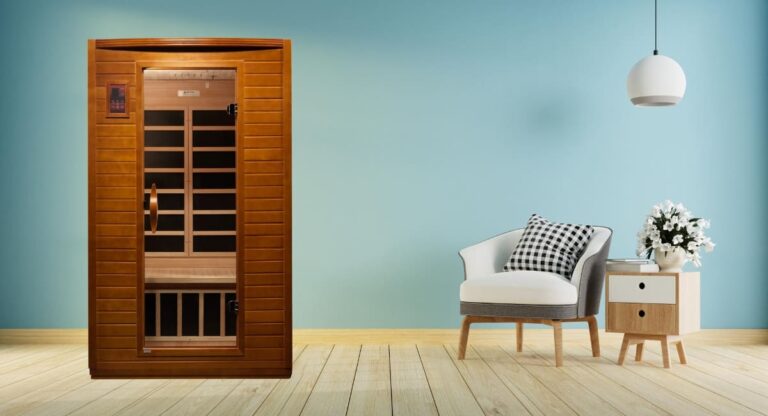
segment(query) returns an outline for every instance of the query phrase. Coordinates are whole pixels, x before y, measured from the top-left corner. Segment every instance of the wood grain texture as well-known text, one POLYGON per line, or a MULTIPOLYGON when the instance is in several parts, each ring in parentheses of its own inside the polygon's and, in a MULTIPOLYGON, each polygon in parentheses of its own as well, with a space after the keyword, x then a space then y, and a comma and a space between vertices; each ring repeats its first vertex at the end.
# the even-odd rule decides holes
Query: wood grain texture
POLYGON ((94 377, 215 375, 224 376, 289 376, 291 371, 291 251, 290 226, 291 60, 290 41, 263 39, 157 39, 92 40, 88 42, 89 171, 89 366, 94 377), (237 92, 241 115, 238 119, 238 249, 240 253, 238 296, 242 299, 239 326, 241 355, 221 359, 232 363, 216 367, 209 363, 210 356, 198 361, 187 352, 172 360, 168 357, 153 358, 142 354, 143 288, 141 284, 143 269, 143 209, 140 204, 142 195, 143 89, 141 69, 145 63, 161 68, 165 63, 180 67, 231 66, 239 68, 237 92), (129 117, 122 119, 106 118, 106 82, 126 82, 129 87, 129 117))
MULTIPOLYGON (((647 382, 653 382, 664 388, 677 394, 687 400, 697 404, 714 414, 735 414, 752 415, 761 414, 739 403, 741 397, 728 397, 720 393, 720 387, 715 391, 709 390, 699 386, 691 380, 679 377, 668 371, 663 371, 662 367, 643 362, 641 365, 626 365, 622 367, 631 371, 632 376, 645 378, 647 382)), ((606 348, 614 356, 618 354, 618 349, 611 345, 606 348)), ((646 351, 650 350, 647 345, 646 351)))
POLYGON ((363 345, 361 349, 351 395, 347 411, 348 414, 357 415, 386 416, 392 414, 390 368, 389 345, 363 345))
MULTIPOLYGON (((610 332, 624 332, 645 334, 683 335, 700 330, 700 272, 685 272, 681 273, 609 273, 606 283, 606 300, 611 295, 611 281, 627 286, 625 280, 635 282, 638 278, 647 279, 650 284, 655 279, 674 279, 674 287, 671 286, 667 294, 676 301, 667 304, 616 302, 609 301, 606 305, 606 329, 610 332)), ((641 295, 643 290, 636 290, 641 295)))
POLYGON ((527 414, 531 413, 520 399, 508 388, 504 384, 485 361, 473 351, 469 352, 464 360, 457 360, 457 354, 458 350, 454 344, 444 345, 455 365, 479 405, 485 414, 497 414, 501 415, 512 414, 527 414))
POLYGON ((483 411, 453 362, 452 359, 441 345, 424 345, 418 347, 419 352, 422 362, 438 411, 440 415, 484 415, 483 411))
POLYGON ((254 415, 296 414, 300 413, 324 367, 333 347, 328 345, 314 345, 306 348, 294 365, 294 376, 286 380, 281 380, 263 404, 254 415))
POLYGON ((545 415, 572 415, 576 413, 544 384, 534 376, 522 365, 513 359, 497 345, 477 345, 471 348, 483 359, 499 378, 502 383, 522 402, 530 414, 545 415))
POLYGON ((302 415, 316 415, 320 416, 336 414, 346 414, 351 394, 361 348, 359 345, 339 345, 334 348, 301 412, 302 415))
MULTIPOLYGON (((532 374, 536 379, 549 388, 559 392, 558 397, 578 414, 591 414, 596 409, 601 409, 599 414, 610 415, 621 415, 622 413, 603 399, 602 394, 595 394, 585 387, 582 382, 564 375, 561 368, 555 367, 544 358, 529 350, 517 353, 515 348, 506 345, 501 347, 515 360, 532 374)), ((552 357, 554 362, 554 356, 550 352, 546 357, 552 357)))
MULTIPOLYGON (((649 362, 614 365, 619 338, 611 334, 603 349, 610 358, 592 357, 587 330, 566 339, 564 367, 552 367, 551 331, 529 330, 523 354, 515 351, 513 330, 498 332, 504 336, 475 339, 464 361, 456 359, 455 330, 443 345, 432 341, 441 336, 437 330, 420 330, 424 336, 414 344, 330 344, 294 345, 292 357, 297 373, 290 379, 187 379, 92 380, 88 377, 85 338, 78 345, 0 344, 0 412, 4 415, 116 415, 162 415, 309 414, 321 408, 333 410, 333 415, 404 414, 424 415, 437 414, 433 391, 440 395, 450 384, 452 394, 468 401, 454 404, 453 408, 480 406, 484 414, 585 415, 601 414, 668 415, 764 414, 768 399, 768 346, 758 343, 724 346, 714 338, 701 338, 689 347, 690 365, 669 370, 662 369, 658 343, 646 345, 649 362), (440 366, 429 371, 447 375, 434 381, 425 375, 425 366, 440 366)), ((747 339, 759 339, 764 331, 730 331, 747 339)), ((339 330, 314 331, 317 339, 335 339, 339 330)), ((375 332, 357 330, 357 341, 379 336, 375 332)), ((234 365, 210 360, 206 365, 234 365)))
POLYGON ((567 351, 567 362, 575 362, 597 374, 606 378, 617 386, 622 386, 641 398, 652 399, 653 406, 660 409, 669 414, 677 415, 692 414, 713 414, 702 407, 678 395, 672 390, 667 389, 642 377, 638 377, 626 368, 618 366, 608 358, 595 359, 584 354, 584 351, 567 351))
POLYGON ((619 303, 608 302, 606 306, 606 326, 609 331, 616 332, 628 332, 642 334, 678 334, 678 329, 677 314, 675 305, 655 304, 619 303))
POLYGON ((437 408, 416 345, 390 345, 390 367, 391 377, 392 407, 394 415, 438 415, 437 408))
MULTIPOLYGON (((625 415, 629 414, 636 415, 662 415, 667 413, 665 411, 655 406, 652 398, 639 396, 621 385, 616 383, 599 373, 591 371, 581 364, 570 364, 563 366, 563 372, 566 376, 578 381, 594 394, 599 396, 604 399, 611 405, 625 415)), ((528 345, 529 348, 540 357, 549 360, 550 352, 539 345, 528 345)))

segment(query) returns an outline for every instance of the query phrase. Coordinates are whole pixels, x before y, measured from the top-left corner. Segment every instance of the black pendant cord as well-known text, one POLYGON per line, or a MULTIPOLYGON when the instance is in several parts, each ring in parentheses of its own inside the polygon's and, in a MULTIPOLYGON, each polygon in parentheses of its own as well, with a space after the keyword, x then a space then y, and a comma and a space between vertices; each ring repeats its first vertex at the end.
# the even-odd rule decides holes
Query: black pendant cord
POLYGON ((654 0, 654 50, 653 55, 658 55, 658 51, 657 42, 658 35, 657 31, 658 25, 658 0, 654 0))

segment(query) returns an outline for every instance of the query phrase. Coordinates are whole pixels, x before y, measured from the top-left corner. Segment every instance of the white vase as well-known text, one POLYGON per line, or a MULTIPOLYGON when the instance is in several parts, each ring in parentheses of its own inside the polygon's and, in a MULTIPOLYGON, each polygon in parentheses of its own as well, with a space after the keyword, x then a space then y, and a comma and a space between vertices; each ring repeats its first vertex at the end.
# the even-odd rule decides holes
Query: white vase
POLYGON ((683 266, 687 261, 686 252, 681 248, 675 248, 670 251, 662 251, 658 249, 654 249, 654 255, 656 262, 659 266, 660 272, 681 272, 683 266))

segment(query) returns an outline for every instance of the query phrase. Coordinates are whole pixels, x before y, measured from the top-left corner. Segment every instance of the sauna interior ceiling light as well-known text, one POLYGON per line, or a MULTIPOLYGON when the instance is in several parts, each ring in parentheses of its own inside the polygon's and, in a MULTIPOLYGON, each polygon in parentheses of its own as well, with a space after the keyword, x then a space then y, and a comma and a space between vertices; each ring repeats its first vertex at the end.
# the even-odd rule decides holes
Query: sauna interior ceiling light
POLYGON ((636 106, 648 107, 659 106, 671 106, 676 104, 683 98, 686 88, 686 79, 682 68, 675 60, 663 55, 659 55, 657 46, 658 10, 657 0, 654 0, 654 48, 653 55, 643 58, 632 67, 627 79, 627 93, 632 103, 636 106))

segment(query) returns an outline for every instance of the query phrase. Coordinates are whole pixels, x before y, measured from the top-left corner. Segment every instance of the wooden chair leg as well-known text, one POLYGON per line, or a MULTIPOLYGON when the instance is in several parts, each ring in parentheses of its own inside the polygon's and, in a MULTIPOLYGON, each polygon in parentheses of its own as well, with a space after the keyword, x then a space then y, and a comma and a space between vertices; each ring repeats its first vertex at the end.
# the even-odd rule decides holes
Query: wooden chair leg
POLYGON ((660 339, 661 345, 663 362, 664 368, 670 368, 669 346, 668 338, 665 336, 660 339))
POLYGON ((635 362, 636 361, 642 361, 642 358, 644 346, 644 342, 639 342, 636 346, 635 362))
POLYGON ((516 325, 516 342, 517 352, 522 352, 523 348, 523 323, 521 322, 517 322, 516 325))
POLYGON ((600 357, 600 349, 598 332, 597 321, 595 315, 587 317, 589 328, 590 338, 593 357, 600 357))
POLYGON ((551 324, 554 330, 555 359, 556 367, 561 367, 563 363, 562 350, 562 327, 560 321, 553 321, 551 324))
POLYGON ((465 354, 468 340, 468 336, 471 322, 471 316, 465 316, 462 322, 462 325, 460 335, 458 353, 458 359, 462 361, 465 357, 465 354))
POLYGON ((686 356, 682 339, 681 339, 676 342, 676 345, 679 358, 681 364, 687 364, 687 360, 686 356))
POLYGON ((629 344, 629 336, 626 334, 624 334, 622 344, 619 355, 618 362, 619 365, 623 365, 629 344))

